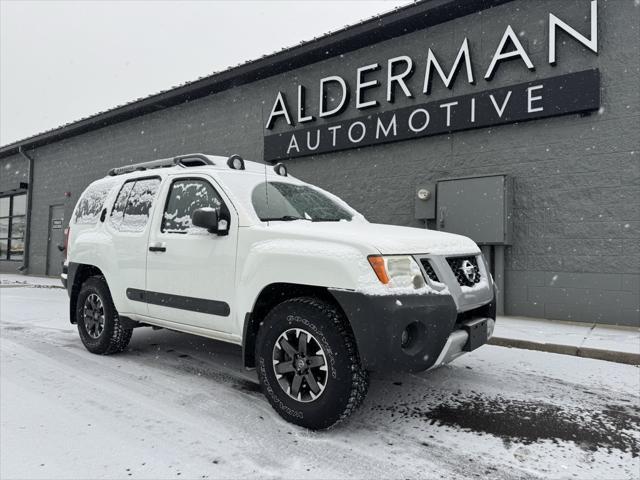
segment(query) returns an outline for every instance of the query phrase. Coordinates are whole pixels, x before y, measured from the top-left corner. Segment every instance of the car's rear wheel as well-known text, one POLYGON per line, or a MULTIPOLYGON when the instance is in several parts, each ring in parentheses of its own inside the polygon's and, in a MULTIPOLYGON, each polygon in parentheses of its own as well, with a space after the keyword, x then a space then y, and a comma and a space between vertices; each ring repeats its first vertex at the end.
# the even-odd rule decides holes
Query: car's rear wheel
POLYGON ((258 360, 258 373, 264 392, 274 409, 284 418, 292 423, 312 429, 328 428, 345 419, 359 406, 365 397, 368 385, 368 373, 361 367, 354 338, 346 319, 332 304, 310 297, 300 297, 288 300, 276 306, 266 317, 259 331, 256 346, 256 356, 258 360))
POLYGON ((96 276, 88 278, 82 285, 77 299, 76 310, 76 321, 79 334, 84 345, 90 352, 98 354, 109 354, 121 352, 128 346, 132 335, 132 329, 123 327, 121 323, 111 297, 110 292, 104 277, 96 276))

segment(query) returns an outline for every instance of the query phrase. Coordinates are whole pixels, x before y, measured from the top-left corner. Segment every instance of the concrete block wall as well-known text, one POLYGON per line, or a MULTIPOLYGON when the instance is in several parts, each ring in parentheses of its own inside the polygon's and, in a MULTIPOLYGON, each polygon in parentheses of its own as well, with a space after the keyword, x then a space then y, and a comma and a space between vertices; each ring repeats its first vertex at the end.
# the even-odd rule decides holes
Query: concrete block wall
MULTIPOLYGON (((589 31, 589 1, 542 0, 534 2, 519 0, 469 16, 279 75, 35 149, 31 154, 36 158, 30 270, 34 273, 45 272, 48 207, 53 204, 65 204, 67 220, 84 187, 114 166, 196 151, 217 154, 239 153, 249 159, 262 159, 266 118, 278 91, 284 91, 289 99, 295 99, 298 82, 306 85, 311 114, 318 102, 317 83, 326 75, 341 75, 354 85, 356 68, 403 54, 410 55, 419 67, 408 83, 417 98, 409 99, 399 95, 392 109, 415 104, 590 68, 600 68, 602 83, 602 109, 588 116, 573 115, 418 139, 291 160, 287 164, 294 175, 338 194, 374 222, 426 227, 414 218, 414 191, 418 185, 453 176, 507 173, 515 178, 514 243, 507 248, 506 305, 507 314, 634 325, 640 324, 640 254, 638 250, 640 227, 640 181, 638 156, 640 151, 640 60, 636 52, 640 41, 640 9, 631 2, 599 0, 599 55, 594 54, 566 36, 559 38, 558 66, 547 65, 547 19, 550 11, 584 33, 589 31), (467 85, 462 73, 450 91, 436 81, 429 98, 421 93, 427 49, 431 47, 448 70, 464 37, 469 39, 477 85, 467 85), (504 62, 490 84, 481 79, 508 23, 514 28, 537 68, 532 74, 518 61, 504 62)), ((351 118, 362 114, 351 105, 340 118, 351 118)), ((386 107, 383 88, 370 93, 386 107)), ((280 122, 273 131, 289 131, 280 122)))

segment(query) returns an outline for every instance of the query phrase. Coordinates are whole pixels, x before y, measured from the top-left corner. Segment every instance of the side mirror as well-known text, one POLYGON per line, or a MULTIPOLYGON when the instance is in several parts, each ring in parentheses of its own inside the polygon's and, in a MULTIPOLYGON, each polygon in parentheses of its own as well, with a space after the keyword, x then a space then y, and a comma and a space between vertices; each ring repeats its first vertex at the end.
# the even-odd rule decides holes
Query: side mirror
POLYGON ((211 233, 219 233, 219 224, 226 221, 219 221, 218 212, 215 208, 206 207, 205 208, 201 208, 194 211, 191 216, 193 226, 199 227, 207 229, 211 233))

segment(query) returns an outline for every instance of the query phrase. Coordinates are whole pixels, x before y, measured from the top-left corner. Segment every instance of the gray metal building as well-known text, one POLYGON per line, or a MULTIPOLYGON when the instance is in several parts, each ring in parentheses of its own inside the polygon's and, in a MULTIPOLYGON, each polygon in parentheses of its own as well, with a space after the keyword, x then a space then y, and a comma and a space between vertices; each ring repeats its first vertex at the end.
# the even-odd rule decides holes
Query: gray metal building
POLYGON ((640 326, 640 55, 640 7, 632 0, 426 0, 265 57, 0 148, 0 271, 57 275, 63 258, 57 247, 77 199, 87 185, 112 167, 185 153, 238 154, 253 160, 284 161, 292 174, 341 196, 371 221, 466 233, 478 241, 493 263, 506 314, 640 326))

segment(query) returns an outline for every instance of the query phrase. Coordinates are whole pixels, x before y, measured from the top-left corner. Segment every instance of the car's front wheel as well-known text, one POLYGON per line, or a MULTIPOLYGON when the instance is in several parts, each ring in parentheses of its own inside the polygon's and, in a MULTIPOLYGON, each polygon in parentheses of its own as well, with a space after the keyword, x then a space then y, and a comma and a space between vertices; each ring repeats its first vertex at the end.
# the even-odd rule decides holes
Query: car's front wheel
POLYGON ((123 327, 121 323, 111 297, 109 289, 104 277, 95 276, 88 279, 82 284, 78 297, 76 307, 76 322, 80 338, 84 345, 90 352, 98 354, 109 354, 121 352, 128 346, 132 335, 132 329, 123 327))
POLYGON ((264 392, 274 409, 284 418, 292 423, 312 429, 327 428, 346 418, 358 407, 365 397, 368 385, 368 373, 361 367, 354 338, 345 318, 332 304, 311 297, 301 297, 288 300, 276 306, 266 317, 259 331, 256 346, 256 357, 258 361, 258 373, 264 392))

